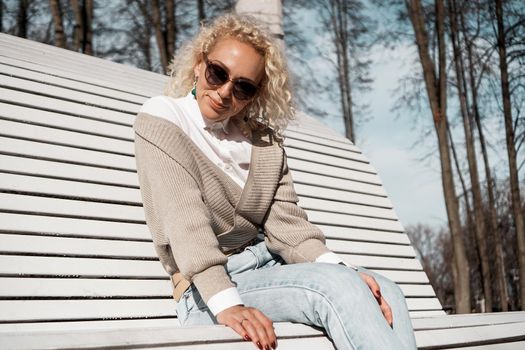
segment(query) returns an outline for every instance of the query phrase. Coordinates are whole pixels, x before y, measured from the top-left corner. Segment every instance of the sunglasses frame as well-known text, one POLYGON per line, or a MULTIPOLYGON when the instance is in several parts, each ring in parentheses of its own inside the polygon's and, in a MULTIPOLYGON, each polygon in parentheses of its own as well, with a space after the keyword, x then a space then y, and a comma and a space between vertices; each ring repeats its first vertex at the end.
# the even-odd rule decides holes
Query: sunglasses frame
POLYGON ((211 60, 204 54, 203 60, 206 66, 205 72, 205 76, 206 82, 210 85, 218 87, 223 85, 230 81, 233 83, 232 94, 236 99, 241 100, 247 100, 251 99, 256 96, 259 90, 259 86, 250 80, 245 78, 241 78, 231 79, 228 70, 222 65, 220 61, 215 60, 211 60), (212 74, 220 79, 218 75, 214 73, 211 73, 210 66, 216 67, 223 71, 226 76, 226 80, 218 84, 212 83, 208 77, 212 74), (238 84, 250 84, 254 89, 255 91, 252 96, 246 95, 246 91, 242 92, 243 88, 238 84), (241 94, 240 96, 237 94, 241 94))

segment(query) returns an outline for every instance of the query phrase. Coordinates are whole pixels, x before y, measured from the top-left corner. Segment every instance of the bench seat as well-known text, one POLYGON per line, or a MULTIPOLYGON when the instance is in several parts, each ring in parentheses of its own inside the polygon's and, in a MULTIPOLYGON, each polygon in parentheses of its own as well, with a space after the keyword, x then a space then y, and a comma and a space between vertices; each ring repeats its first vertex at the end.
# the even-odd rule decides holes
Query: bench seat
MULTIPOLYGON (((177 320, 169 279, 158 261, 145 221, 135 166, 132 127, 138 109, 147 98, 161 93, 168 77, 0 33, 0 343, 2 349, 130 348, 225 349, 252 349, 253 345, 242 342, 232 330, 222 326, 181 328, 177 320)), ((301 114, 287 130, 285 146, 297 193, 310 221, 319 226, 327 238, 327 245, 344 259, 384 275, 397 283, 405 295, 420 349, 522 349, 525 341, 525 312, 472 315, 446 315, 421 265, 375 169, 356 146, 314 118, 301 114)), ((333 349, 332 344, 321 330, 299 324, 276 323, 280 349, 333 349)))

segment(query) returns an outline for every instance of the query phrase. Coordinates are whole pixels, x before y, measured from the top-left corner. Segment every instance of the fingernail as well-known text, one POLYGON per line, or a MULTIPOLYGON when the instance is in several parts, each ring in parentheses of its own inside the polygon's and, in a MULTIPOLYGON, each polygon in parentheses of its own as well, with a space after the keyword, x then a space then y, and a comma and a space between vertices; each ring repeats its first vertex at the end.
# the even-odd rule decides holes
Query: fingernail
POLYGON ((244 338, 246 341, 251 341, 251 338, 247 335, 245 335, 244 338))
POLYGON ((276 343, 274 342, 272 342, 271 347, 272 345, 272 349, 276 349, 276 343))
POLYGON ((258 348, 262 350, 262 346, 260 342, 258 341, 257 340, 256 344, 258 347, 258 348))

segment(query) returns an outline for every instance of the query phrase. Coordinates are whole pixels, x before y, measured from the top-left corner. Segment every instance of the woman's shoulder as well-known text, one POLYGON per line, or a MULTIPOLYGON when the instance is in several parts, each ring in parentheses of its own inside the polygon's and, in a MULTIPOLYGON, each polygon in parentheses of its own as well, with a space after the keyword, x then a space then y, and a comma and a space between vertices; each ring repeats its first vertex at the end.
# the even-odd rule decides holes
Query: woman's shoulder
POLYGON ((187 126, 186 118, 181 108, 182 104, 182 98, 174 98, 170 96, 164 95, 158 95, 149 98, 143 103, 138 113, 145 113, 166 119, 174 123, 182 129, 185 130, 187 126))

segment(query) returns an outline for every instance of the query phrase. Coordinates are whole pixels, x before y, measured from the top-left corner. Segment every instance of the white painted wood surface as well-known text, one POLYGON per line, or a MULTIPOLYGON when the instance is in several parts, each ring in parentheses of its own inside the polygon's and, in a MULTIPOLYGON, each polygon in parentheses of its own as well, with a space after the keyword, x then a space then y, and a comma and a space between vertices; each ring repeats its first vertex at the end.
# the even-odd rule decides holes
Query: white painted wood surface
MULTIPOLYGON (((240 342, 237 336, 224 327, 178 328, 169 280, 156 257, 145 221, 135 168, 132 125, 140 105, 148 98, 161 93, 166 77, 0 33, 0 323, 0 342, 4 348, 69 348, 143 345, 150 347, 201 349, 214 342, 214 349, 251 349, 253 345, 240 342)), ((430 349, 445 343, 449 347, 513 341, 517 345, 521 345, 525 315, 514 313, 473 317, 441 317, 444 313, 374 168, 355 145, 313 118, 301 114, 289 127, 285 146, 297 193, 311 221, 325 232, 328 246, 348 261, 384 275, 399 284, 406 297, 421 348, 430 349)), ((281 349, 334 349, 324 334, 307 326, 284 323, 277 325, 281 349)))

